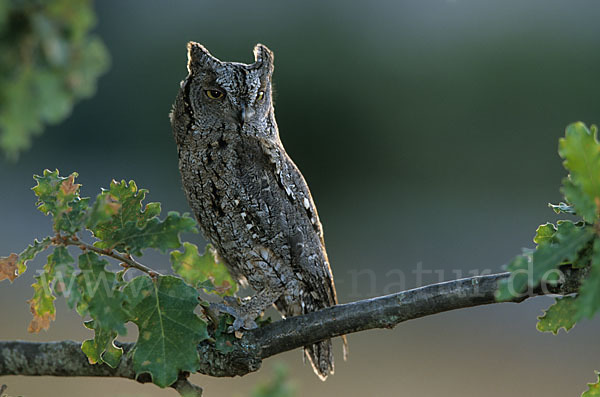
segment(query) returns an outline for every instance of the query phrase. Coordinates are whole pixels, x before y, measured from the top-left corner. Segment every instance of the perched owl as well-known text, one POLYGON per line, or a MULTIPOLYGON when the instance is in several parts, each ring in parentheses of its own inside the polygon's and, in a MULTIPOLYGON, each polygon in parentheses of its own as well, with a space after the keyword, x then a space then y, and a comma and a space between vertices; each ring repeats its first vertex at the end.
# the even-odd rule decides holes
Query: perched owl
MULTIPOLYGON (((324 244, 322 227, 308 187, 301 173, 286 152, 280 140, 274 113, 272 94, 273 53, 265 46, 258 43, 254 49, 255 62, 251 64, 223 62, 214 57, 200 44, 191 41, 188 45, 188 75, 182 82, 170 117, 179 155, 179 166, 187 199, 205 235, 235 278, 250 285, 256 294, 228 310, 235 318, 234 329, 257 327, 253 320, 273 303, 283 316, 294 316, 335 305, 337 301, 334 283, 324 244)), ((324 380, 334 369, 331 339, 303 348, 317 375, 324 380)))

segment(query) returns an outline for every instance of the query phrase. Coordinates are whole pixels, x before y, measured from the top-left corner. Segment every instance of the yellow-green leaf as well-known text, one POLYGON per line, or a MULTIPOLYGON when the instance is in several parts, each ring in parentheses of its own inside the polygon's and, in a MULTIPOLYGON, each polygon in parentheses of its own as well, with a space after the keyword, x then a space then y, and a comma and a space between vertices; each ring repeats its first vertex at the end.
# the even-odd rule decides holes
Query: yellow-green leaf
POLYGON ((184 251, 175 251, 171 252, 171 259, 173 270, 192 286, 198 287, 202 285, 207 292, 214 292, 221 296, 228 295, 233 295, 237 290, 237 285, 231 276, 224 264, 217 262, 211 246, 207 245, 203 255, 199 255, 197 246, 186 241, 184 244, 184 251), (208 280, 211 284, 201 284, 208 280))
POLYGON ((40 253, 46 249, 51 246, 51 238, 46 236, 42 241, 34 240, 33 245, 29 245, 24 251, 19 254, 17 263, 19 275, 25 272, 27 267, 27 262, 34 259, 36 255, 40 253))
POLYGON ((600 397, 600 372, 596 371, 595 372, 597 378, 598 378, 596 382, 594 383, 589 383, 588 386, 588 390, 583 393, 581 397, 600 397))
POLYGON ((577 306, 575 297, 565 297, 556 299, 556 302, 547 309, 543 315, 538 317, 537 329, 541 332, 551 332, 556 335, 561 328, 568 332, 577 323, 577 306))
POLYGON ((123 353, 123 349, 115 345, 114 342, 117 335, 117 331, 111 331, 95 327, 95 322, 91 320, 83 324, 88 328, 94 330, 95 334, 94 338, 83 342, 81 348, 88 358, 89 364, 100 364, 105 363, 115 369, 119 363, 123 353))
POLYGON ((536 231, 536 235, 533 240, 537 245, 544 243, 551 242, 553 237, 556 232, 556 227, 551 223, 546 223, 538 227, 536 231))

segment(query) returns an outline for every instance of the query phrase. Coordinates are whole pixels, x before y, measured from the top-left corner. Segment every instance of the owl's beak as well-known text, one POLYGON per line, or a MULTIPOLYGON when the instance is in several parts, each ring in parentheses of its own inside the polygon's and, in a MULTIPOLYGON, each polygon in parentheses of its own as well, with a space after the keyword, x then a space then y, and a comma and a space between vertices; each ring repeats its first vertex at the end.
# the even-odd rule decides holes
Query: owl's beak
POLYGON ((248 108, 246 105, 242 105, 241 109, 240 114, 241 125, 243 126, 254 114, 254 110, 248 108))
POLYGON ((240 113, 240 119, 242 127, 243 127, 243 125, 246 121, 246 106, 244 105, 242 105, 240 113))

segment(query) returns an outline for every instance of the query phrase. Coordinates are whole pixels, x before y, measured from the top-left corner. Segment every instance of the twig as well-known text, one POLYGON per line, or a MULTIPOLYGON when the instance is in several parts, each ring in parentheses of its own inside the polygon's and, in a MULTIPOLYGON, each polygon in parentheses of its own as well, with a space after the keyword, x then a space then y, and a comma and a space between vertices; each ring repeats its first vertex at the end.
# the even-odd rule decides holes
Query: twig
POLYGON ((83 250, 89 250, 99 254, 109 256, 122 262, 122 266, 126 268, 135 268, 149 275, 154 278, 161 275, 160 273, 138 262, 129 254, 122 254, 110 249, 102 249, 86 243, 76 238, 72 237, 56 236, 57 242, 58 244, 67 245, 73 245, 78 247, 83 250))

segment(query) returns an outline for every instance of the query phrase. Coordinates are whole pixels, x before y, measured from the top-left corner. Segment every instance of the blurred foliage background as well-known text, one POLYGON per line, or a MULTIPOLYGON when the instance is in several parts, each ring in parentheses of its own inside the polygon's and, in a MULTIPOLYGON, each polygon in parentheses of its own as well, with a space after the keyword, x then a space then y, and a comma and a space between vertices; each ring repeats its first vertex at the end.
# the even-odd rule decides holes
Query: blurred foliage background
POLYGON ((62 121, 70 114, 74 104, 79 99, 92 96, 95 92, 97 77, 108 68, 108 54, 101 40, 88 33, 95 23, 95 15, 90 0, 0 0, 0 147, 8 158, 16 159, 20 151, 29 148, 32 135, 39 135, 47 124, 56 124, 62 121))
MULTIPOLYGON (((26 94, 8 95, 7 87, 20 80, 21 67, 0 74, 0 120, 16 106, 30 126, 17 132, 16 148, 26 147, 24 131, 40 131, 40 126, 54 121, 15 162, 0 162, 0 253, 16 252, 51 229, 47 220, 35 210, 31 176, 47 168, 59 168, 64 175, 77 170, 84 195, 95 195, 100 186, 107 187, 111 179, 131 179, 150 190, 149 201, 161 201, 165 210, 188 211, 177 171, 177 156, 167 116, 181 80, 185 75, 186 41, 200 41, 219 59, 251 62, 253 44, 263 42, 275 52, 276 113, 283 143, 308 180, 325 229, 325 239, 342 303, 481 272, 496 272, 523 247, 531 247, 536 226, 556 218, 546 204, 560 200, 558 189, 563 174, 556 143, 568 123, 578 120, 591 124, 600 122, 600 23, 600 3, 590 0, 487 0, 375 0, 368 2, 342 0, 290 2, 232 0, 228 2, 135 0, 124 2, 106 0, 94 3, 94 14, 82 13, 79 45, 86 49, 100 37, 110 53, 111 67, 98 81, 96 95, 75 105, 72 116, 64 118, 77 98, 91 94, 94 81, 107 67, 100 43, 89 53, 91 70, 77 95, 58 76, 78 63, 69 58, 61 65, 52 64, 39 43, 26 94), (55 119, 38 110, 39 100, 59 86, 57 97, 55 119), (32 82, 61 69, 46 82, 32 82)), ((582 392, 598 368, 600 320, 583 322, 568 334, 546 335, 535 331, 535 317, 551 300, 542 297, 519 305, 503 304, 451 312, 400 325, 394 330, 375 330, 350 336, 350 360, 343 363, 339 347, 336 374, 322 384, 302 362, 299 350, 266 361, 260 372, 236 379, 217 379, 195 375, 192 380, 204 386, 207 395, 246 396, 255 384, 270 379, 275 361, 285 361, 299 395, 516 396, 540 395, 561 397, 582 392)), ((0 339, 85 339, 90 335, 76 316, 58 305, 57 322, 42 336, 25 335, 33 271, 10 286, 0 285, 0 314, 0 339)), ((122 380, 6 377, 11 393, 24 395, 167 396, 174 392, 122 380)), ((1 35, 1 67, 18 64, 27 45, 1 35)), ((59 38, 74 46, 58 21, 42 13, 59 38)), ((140 259, 160 270, 168 266, 157 257, 146 255, 140 259)), ((31 2, 0 0, 2 12, 31 2)), ((63 10, 76 10, 89 2, 74 2, 63 10)), ((41 269, 44 259, 40 257, 29 269, 41 269)), ((3 143, 7 133, 1 120, 3 143)))

